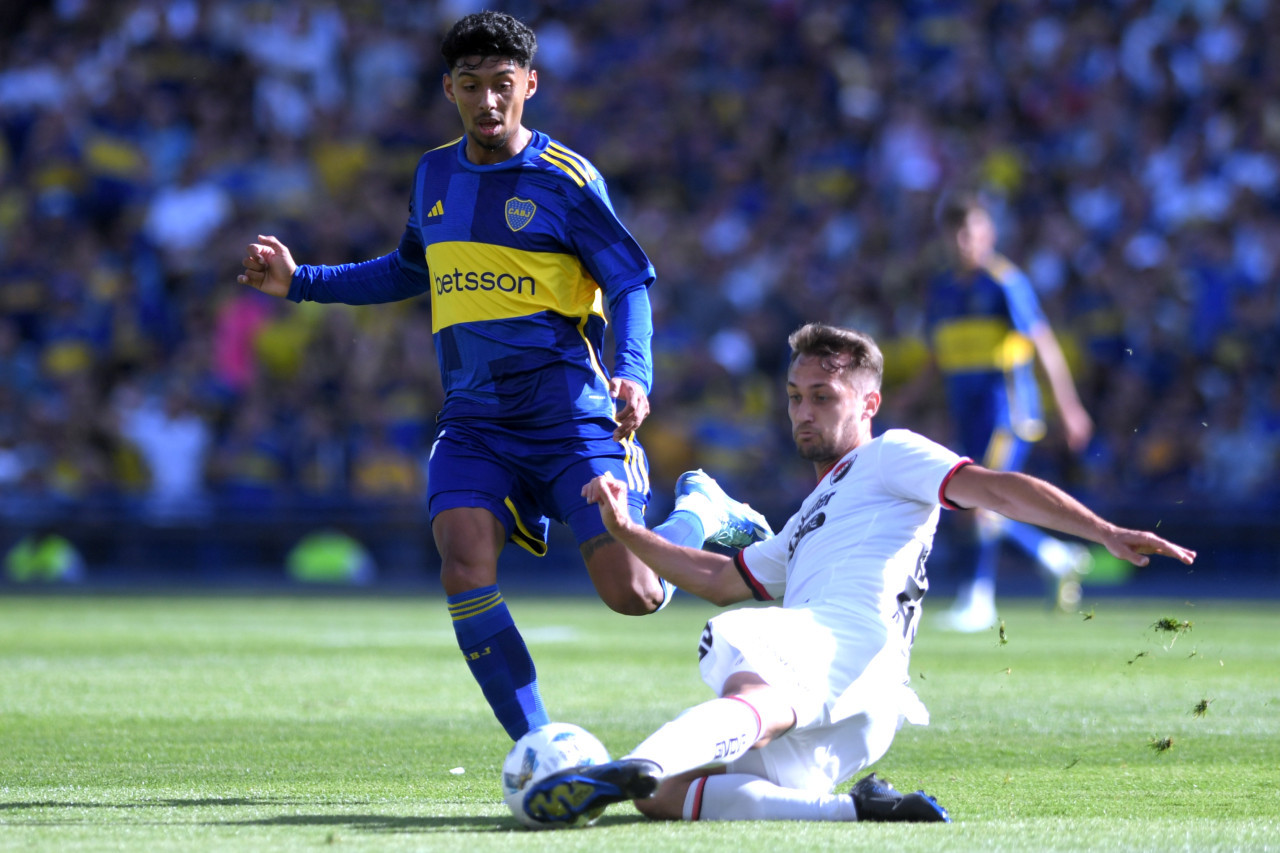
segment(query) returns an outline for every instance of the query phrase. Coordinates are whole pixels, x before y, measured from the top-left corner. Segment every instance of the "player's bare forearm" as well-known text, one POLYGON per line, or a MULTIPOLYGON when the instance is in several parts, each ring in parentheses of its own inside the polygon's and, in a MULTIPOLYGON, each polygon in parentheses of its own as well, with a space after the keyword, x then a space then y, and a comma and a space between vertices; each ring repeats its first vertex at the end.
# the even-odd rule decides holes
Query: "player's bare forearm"
POLYGON ((948 481, 945 497, 959 507, 987 509, 1009 518, 1062 532, 1104 545, 1113 555, 1140 566, 1146 566, 1149 554, 1162 554, 1189 564, 1194 561, 1196 553, 1149 532, 1122 528, 1102 518, 1061 489, 1046 481, 1018 472, 993 471, 977 465, 967 465, 948 481))
POLYGON ((1049 528, 1096 541, 1098 530, 1107 523, 1065 492, 1049 483, 1018 472, 995 471, 970 464, 956 473, 948 483, 946 497, 961 507, 986 509, 1011 519, 1049 528))
POLYGON ((1076 452, 1083 451, 1091 439, 1094 428, 1093 422, 1080 400, 1070 369, 1054 334, 1047 326, 1042 326, 1033 336, 1035 347, 1061 417, 1069 447, 1076 452))
POLYGON ((721 606, 747 600, 752 596, 733 566, 731 558, 724 555, 677 545, 666 540, 640 525, 632 524, 622 533, 614 536, 657 574, 689 593, 721 606))
POLYGON ((594 479, 583 487, 582 493, 589 503, 599 506, 602 519, 608 532, 660 576, 686 591, 710 602, 722 606, 751 599, 751 591, 734 567, 732 558, 719 554, 677 545, 666 540, 631 519, 627 501, 627 486, 607 473, 594 479))

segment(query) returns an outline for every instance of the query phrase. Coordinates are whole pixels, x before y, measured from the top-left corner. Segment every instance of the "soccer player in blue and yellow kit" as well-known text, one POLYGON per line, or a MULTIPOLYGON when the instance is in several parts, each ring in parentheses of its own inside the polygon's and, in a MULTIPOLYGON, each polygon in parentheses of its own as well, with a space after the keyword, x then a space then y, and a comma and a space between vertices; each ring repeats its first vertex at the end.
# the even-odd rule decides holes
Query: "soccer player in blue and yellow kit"
MULTIPOLYGON (((954 192, 941 199, 936 213, 944 244, 955 263, 931 281, 926 305, 926 324, 934 365, 941 374, 957 435, 958 451, 997 471, 1021 470, 1033 444, 1046 433, 1034 363, 1038 356, 1060 415, 1069 447, 1079 453, 1088 444, 1094 426, 1078 397, 1069 368, 1027 276, 996 250, 997 234, 993 218, 977 193, 954 192)), ((1001 539, 1010 539, 1029 553, 1055 582, 1060 607, 1079 595, 1074 576, 1088 568, 1089 556, 1084 546, 1059 540, 1035 527, 982 511, 976 514, 977 555, 973 580, 960 590, 954 609, 943 615, 943 624, 956 630, 973 631, 989 628, 997 621, 994 599, 996 570, 1001 539)))
MULTIPOLYGON (((499 721, 513 740, 547 721, 532 660, 497 585, 498 556, 508 538, 538 555, 545 553, 549 517, 565 523, 574 533, 592 582, 603 601, 619 613, 638 615, 661 609, 673 590, 607 532, 597 510, 581 496, 583 485, 607 471, 633 489, 632 514, 641 522, 649 492, 647 460, 633 434, 648 415, 652 376, 650 287, 656 276, 648 257, 616 216, 602 179, 588 159, 522 123, 524 102, 537 92, 536 36, 525 24, 504 13, 479 12, 457 21, 442 43, 444 96, 457 106, 465 135, 422 156, 413 179, 409 220, 397 250, 375 260, 336 266, 295 265, 287 246, 269 235, 250 245, 239 282, 291 300, 370 305, 429 294, 436 354, 446 393, 428 466, 428 508, 452 621, 462 653, 499 721), (616 346, 612 377, 603 360, 606 302, 616 346)), ((655 532, 680 545, 740 545, 770 533, 763 517, 728 497, 700 471, 678 481, 676 510, 655 532)))

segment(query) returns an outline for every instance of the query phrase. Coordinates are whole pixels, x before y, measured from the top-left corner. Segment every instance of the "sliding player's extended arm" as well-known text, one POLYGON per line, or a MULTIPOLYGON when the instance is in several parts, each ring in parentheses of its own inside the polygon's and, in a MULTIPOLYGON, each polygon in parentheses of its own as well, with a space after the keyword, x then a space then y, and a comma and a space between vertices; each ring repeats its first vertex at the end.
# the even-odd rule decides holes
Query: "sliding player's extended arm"
POLYGON ((1046 481, 1018 472, 994 471, 971 463, 956 471, 946 483, 943 497, 956 507, 965 509, 984 508, 1009 518, 1077 536, 1104 545, 1113 555, 1139 566, 1148 565, 1148 554, 1162 554, 1191 565, 1197 553, 1149 532, 1122 528, 1100 517, 1062 490, 1046 481))
POLYGON ((685 591, 721 606, 752 599, 752 591, 735 566, 733 558, 725 555, 673 544, 631 518, 627 497, 627 485, 607 473, 588 482, 581 491, 588 502, 599 506, 602 518, 609 533, 656 573, 685 591))

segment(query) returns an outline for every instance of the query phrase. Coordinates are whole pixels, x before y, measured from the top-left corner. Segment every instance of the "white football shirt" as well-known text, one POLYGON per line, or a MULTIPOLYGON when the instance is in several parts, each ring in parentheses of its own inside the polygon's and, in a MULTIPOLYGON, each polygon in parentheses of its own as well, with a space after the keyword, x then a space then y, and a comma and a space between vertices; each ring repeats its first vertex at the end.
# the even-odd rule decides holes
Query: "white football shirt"
POLYGON ((925 564, 936 529, 940 504, 949 507, 942 494, 949 477, 970 460, 914 432, 896 428, 849 452, 824 476, 778 535, 745 548, 737 557, 737 566, 759 600, 783 599, 783 607, 840 611, 831 615, 847 629, 864 629, 874 636, 900 636, 908 650, 914 637, 919 600, 928 587, 925 564))

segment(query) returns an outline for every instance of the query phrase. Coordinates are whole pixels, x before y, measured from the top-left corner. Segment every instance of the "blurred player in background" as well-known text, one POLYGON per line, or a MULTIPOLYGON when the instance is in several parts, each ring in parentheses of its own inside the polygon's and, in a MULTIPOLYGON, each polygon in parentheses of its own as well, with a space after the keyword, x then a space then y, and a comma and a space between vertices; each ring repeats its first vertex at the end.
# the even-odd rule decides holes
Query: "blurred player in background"
MULTIPOLYGON (((942 376, 959 450, 992 470, 1021 471, 1034 442, 1042 438, 1046 430, 1035 366, 1037 356, 1045 374, 1071 450, 1084 451, 1094 427, 1077 394, 1070 370, 1027 276, 996 250, 997 233, 993 218, 976 193, 958 192, 943 196, 937 210, 937 223, 953 264, 930 282, 926 308, 926 329, 935 368, 942 376)), ((995 589, 1001 542, 1008 538, 1030 554, 1051 583, 1058 608, 1068 609, 1079 600, 1079 576, 1090 567, 1090 554, 1083 545, 1062 541, 1036 528, 979 510, 972 518, 977 547, 972 579, 961 586, 954 607, 943 615, 941 625, 958 631, 980 631, 996 624, 995 589)))
MULTIPOLYGON (((656 277, 651 262, 615 214, 602 178, 587 158, 522 123, 524 104, 538 89, 535 34, 506 13, 480 12, 460 19, 443 40, 445 98, 457 106, 464 135, 422 156, 413 180, 409 219, 397 250, 371 261, 335 266, 296 265, 286 245, 270 235, 249 246, 240 282, 291 300, 354 304, 382 303, 430 294, 435 350, 446 394, 428 466, 428 504, 434 538, 442 559, 442 581, 459 646, 494 713, 512 739, 547 721, 533 662, 497 585, 497 558, 507 539, 543 556, 550 518, 571 527, 598 595, 615 611, 635 615, 655 612, 674 591, 606 531, 598 512, 581 495, 583 484, 606 472, 629 485, 629 517, 641 524, 649 492, 648 461, 634 434, 649 412, 652 322, 647 289, 656 277), (616 344, 612 377, 603 363, 606 301, 616 344)), ((741 546, 768 531, 763 517, 724 497, 710 478, 700 474, 680 480, 676 512, 657 532, 675 542, 700 548, 707 540, 741 546), (711 504, 736 508, 704 526, 688 505, 711 504)))
POLYGON ((872 773, 855 784, 850 795, 833 794, 833 789, 885 754, 903 721, 925 725, 929 714, 909 686, 908 662, 928 584, 925 566, 941 509, 981 509, 1099 542, 1118 558, 1144 566, 1153 552, 1191 563, 1196 554, 1148 532, 1124 529, 1108 523, 1052 484, 1021 473, 989 470, 911 431, 894 429, 873 437, 872 419, 880 409, 883 356, 872 338, 852 330, 810 323, 792 334, 787 389, 793 437, 801 456, 813 463, 819 483, 777 537, 756 542, 733 556, 679 547, 646 530, 629 516, 627 486, 608 474, 595 479, 584 490, 616 537, 663 577, 716 604, 785 598, 781 606, 734 609, 708 621, 699 648, 702 678, 719 698, 688 709, 618 761, 556 773, 530 786, 524 807, 536 820, 566 821, 606 804, 634 798, 641 813, 656 819, 717 820, 948 821, 948 812, 923 792, 902 794, 872 773))

